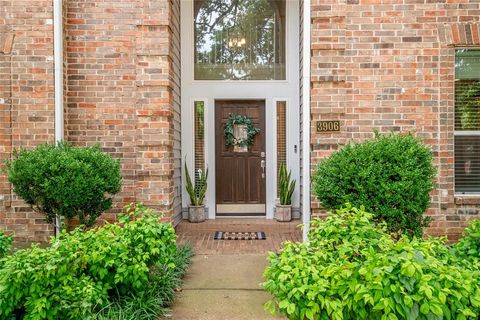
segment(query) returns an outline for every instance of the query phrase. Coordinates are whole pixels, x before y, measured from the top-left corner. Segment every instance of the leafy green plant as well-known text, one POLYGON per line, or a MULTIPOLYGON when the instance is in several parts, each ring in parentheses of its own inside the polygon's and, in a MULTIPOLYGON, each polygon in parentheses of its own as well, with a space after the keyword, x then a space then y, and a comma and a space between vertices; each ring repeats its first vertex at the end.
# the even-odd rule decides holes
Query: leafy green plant
POLYGON ((292 205, 292 196, 295 189, 296 181, 291 179, 291 170, 287 172, 286 164, 282 163, 279 170, 279 199, 281 205, 292 205))
POLYGON ((474 220, 469 227, 464 230, 464 236, 456 243, 451 248, 453 253, 461 259, 466 261, 467 264, 473 265, 480 269, 480 220, 474 220))
POLYGON ((13 239, 13 238, 14 237, 10 236, 5 235, 0 229, 0 259, 2 258, 10 252, 13 239))
POLYGON ((14 316, 25 319, 89 319, 113 299, 118 300, 127 295, 139 295, 149 287, 152 269, 158 265, 162 266, 161 273, 172 274, 175 269, 176 237, 172 225, 160 223, 161 216, 153 213, 151 209, 139 205, 128 207, 125 214, 120 215, 118 223, 84 231, 79 228, 70 233, 63 231, 45 250, 34 246, 29 249, 19 250, 2 260, 3 265, 0 271, 0 319, 8 319, 14 316))
POLYGON ((160 261, 166 265, 173 267, 172 260, 175 253, 175 246, 176 238, 174 230, 170 224, 164 224, 160 223, 161 216, 154 213, 152 209, 141 205, 128 205, 125 213, 120 215, 118 224, 108 224, 91 232, 85 232, 78 228, 72 232, 63 232, 59 238, 59 246, 67 245, 71 249, 73 243, 78 243, 77 251, 89 253, 83 256, 83 261, 88 267, 88 274, 94 279, 103 283, 106 287, 122 294, 143 290, 148 280, 148 275, 150 271, 150 266, 160 261))
POLYGON ((365 206, 366 210, 373 213, 378 221, 385 221, 389 231, 410 236, 421 236, 424 227, 428 226, 431 219, 422 215, 430 205, 429 192, 433 190, 436 171, 432 164, 432 151, 412 134, 401 135, 395 134, 382 135, 376 134, 375 138, 361 143, 346 145, 319 164, 313 177, 313 191, 323 207, 330 210, 340 208, 347 202, 355 206, 365 206))
POLYGON ((181 284, 181 280, 191 262, 193 251, 192 247, 188 245, 178 246, 174 259, 175 268, 171 268, 161 263, 157 263, 151 271, 148 284, 145 290, 133 295, 122 296, 116 299, 99 311, 95 318, 99 320, 135 320, 139 319, 150 320, 155 320, 167 314, 167 308, 173 301, 175 291, 181 284))
POLYGON ((373 320, 380 319, 478 319, 480 312, 480 293, 479 270, 467 268, 458 258, 451 254, 444 243, 445 239, 431 239, 425 240, 403 236, 396 242, 387 232, 385 225, 375 225, 372 221, 373 215, 362 210, 347 206, 332 212, 326 220, 313 219, 308 236, 311 243, 286 243, 279 254, 271 253, 268 259, 270 263, 265 272, 267 280, 263 287, 275 297, 265 305, 272 312, 278 312, 285 315, 290 319, 330 319, 334 320, 365 319, 373 320))
POLYGON ((202 206, 207 190, 208 172, 208 167, 205 172, 201 170, 198 171, 198 176, 195 177, 195 184, 193 184, 186 162, 185 161, 186 184, 186 188, 188 195, 189 193, 190 201, 192 206, 202 206))
POLYGON ((12 255, 5 258, 0 273, 0 319, 7 319, 15 318, 20 319, 88 319, 96 305, 101 305, 107 302, 107 291, 101 282, 96 282, 82 271, 82 264, 78 253, 55 248, 43 249, 34 246, 29 249, 18 250, 12 255))
POLYGON ((65 142, 55 145, 43 144, 32 150, 15 150, 13 154, 13 160, 7 162, 8 179, 12 183, 14 192, 29 204, 37 211, 45 215, 47 222, 53 223, 56 215, 70 219, 77 217, 82 225, 92 226, 100 214, 112 206, 112 197, 120 191, 121 185, 120 165, 118 161, 114 160, 97 146, 84 148, 72 146, 65 142))
POLYGON ((247 147, 253 145, 254 141, 254 137, 260 132, 261 129, 254 127, 253 120, 245 115, 240 115, 231 113, 224 127, 224 134, 227 147, 228 146, 234 146, 236 145, 242 147, 247 147), (246 126, 247 136, 245 139, 238 140, 235 136, 234 131, 234 125, 242 125, 246 126))

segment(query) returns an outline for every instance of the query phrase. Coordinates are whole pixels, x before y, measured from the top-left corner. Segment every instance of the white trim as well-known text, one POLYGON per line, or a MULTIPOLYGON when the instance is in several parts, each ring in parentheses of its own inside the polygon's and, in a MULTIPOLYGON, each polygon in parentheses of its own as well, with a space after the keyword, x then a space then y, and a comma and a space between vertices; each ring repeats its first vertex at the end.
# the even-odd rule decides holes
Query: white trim
POLYGON ((310 185, 311 181, 310 176, 310 41, 311 27, 310 23, 311 17, 310 4, 310 0, 303 0, 303 37, 302 41, 303 49, 303 75, 303 80, 302 104, 303 108, 302 143, 303 156, 302 161, 303 167, 302 204, 302 214, 304 227, 303 230, 303 240, 308 241, 307 235, 310 224, 310 208, 311 204, 310 193, 310 185))
MULTIPOLYGON (((181 1, 181 59, 182 63, 181 76, 182 96, 181 117, 182 129, 181 133, 182 149, 182 159, 187 159, 187 164, 192 165, 194 160, 193 147, 193 101, 205 100, 205 161, 209 168, 208 189, 205 201, 207 207, 212 208, 209 212, 209 219, 215 219, 215 210, 216 206, 215 197, 215 100, 251 99, 265 100, 266 134, 266 160, 267 164, 266 173, 266 219, 273 219, 276 199, 276 143, 268 143, 276 140, 276 109, 275 100, 287 101, 287 161, 291 167, 293 178, 299 181, 299 115, 298 111, 299 91, 299 2, 286 0, 286 14, 287 18, 286 33, 286 80, 260 81, 245 81, 229 80, 223 81, 193 80, 194 68, 193 54, 194 38, 193 0, 181 1), (293 146, 297 144, 297 154, 294 153, 293 146)), ((188 196, 184 187, 182 189, 182 207, 188 207, 188 196)), ((299 186, 294 195, 294 206, 299 206, 299 186)))
POLYGON ((480 130, 465 130, 463 131, 457 130, 455 131, 454 132, 454 136, 480 136, 480 130))
POLYGON ((55 115, 55 141, 57 142, 63 140, 64 136, 64 117, 63 94, 63 25, 62 0, 54 0, 53 5, 54 13, 54 21, 53 25, 54 31, 54 85, 55 115))
POLYGON ((229 213, 251 213, 249 214, 257 213, 261 213, 261 214, 265 213, 265 204, 217 204, 216 207, 217 213, 224 213, 222 214, 229 213))
MULTIPOLYGON (((300 120, 298 110, 289 105, 293 104, 292 100, 288 98, 273 98, 273 104, 275 111, 274 117, 275 121, 272 131, 275 138, 273 141, 275 151, 272 156, 271 159, 275 165, 275 172, 272 178, 275 186, 278 186, 278 177, 277 168, 278 162, 276 149, 277 151, 277 102, 285 102, 286 110, 286 163, 287 169, 292 171, 292 177, 298 177, 296 185, 292 202, 293 207, 300 207, 300 185, 299 181, 300 175, 300 157, 299 132, 299 128, 298 124, 300 120), (299 138, 295 138, 296 134, 299 138)), ((277 187, 275 187, 275 201, 278 202, 277 191, 277 187)))
MULTIPOLYGON (((64 139, 64 121, 63 88, 63 23, 62 0, 53 0, 53 14, 54 44, 54 122, 55 142, 58 142, 64 139)), ((55 218, 55 235, 59 235, 60 231, 61 218, 57 215, 55 218)))

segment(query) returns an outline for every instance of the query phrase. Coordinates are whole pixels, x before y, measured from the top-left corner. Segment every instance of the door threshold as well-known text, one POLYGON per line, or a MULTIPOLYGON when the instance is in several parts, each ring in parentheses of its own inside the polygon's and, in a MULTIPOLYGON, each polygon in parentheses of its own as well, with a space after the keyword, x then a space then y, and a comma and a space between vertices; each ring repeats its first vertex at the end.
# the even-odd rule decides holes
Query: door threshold
POLYGON ((255 214, 217 214, 215 218, 217 219, 234 218, 240 219, 253 218, 262 219, 266 219, 266 215, 265 214, 261 215, 255 214))
POLYGON ((217 216, 220 215, 227 215, 225 216, 232 215, 237 216, 252 215, 265 216, 266 206, 265 204, 216 204, 216 212, 217 216))

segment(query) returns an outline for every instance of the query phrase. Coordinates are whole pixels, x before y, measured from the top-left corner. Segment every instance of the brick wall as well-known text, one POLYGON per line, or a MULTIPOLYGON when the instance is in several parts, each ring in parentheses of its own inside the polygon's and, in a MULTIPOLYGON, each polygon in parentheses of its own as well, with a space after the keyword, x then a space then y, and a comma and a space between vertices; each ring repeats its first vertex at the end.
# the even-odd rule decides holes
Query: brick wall
MULTIPOLYGON (((432 206, 428 213, 436 218, 428 232, 432 234, 446 234, 454 238, 466 220, 478 216, 479 206, 475 200, 453 197, 453 93, 454 51, 457 46, 479 46, 480 4, 475 0, 436 1, 420 0, 312 0, 311 66, 312 160, 313 165, 339 147, 352 139, 359 140, 371 137, 374 128, 382 132, 414 130, 430 144, 435 154, 435 163, 439 168, 438 187, 432 194, 432 206), (334 134, 316 134, 314 126, 316 120, 342 120, 342 132, 334 134)), ((114 219, 114 214, 125 204, 133 201, 142 202, 165 213, 167 219, 177 217, 181 210, 180 192, 181 174, 180 143, 180 65, 179 0, 82 0, 64 0, 65 57, 65 138, 77 145, 100 144, 105 151, 122 160, 123 187, 115 202, 116 209, 105 218, 114 219)), ((10 159, 12 147, 31 147, 42 142, 54 142, 52 1, 39 0, 32 2, 0 0, 0 160, 10 159)), ((46 240, 52 229, 12 194, 5 176, 0 175, 0 228, 16 233, 19 240, 46 240)), ((318 203, 313 202, 313 212, 320 212, 318 203)))
MULTIPOLYGON (((177 72, 179 47, 174 36, 178 29, 178 1, 159 0, 125 1, 81 1, 69 0, 65 2, 66 70, 67 80, 66 139, 78 145, 89 145, 98 143, 114 157, 122 159, 123 189, 116 199, 116 213, 124 204, 135 201, 143 203, 165 213, 166 219, 171 219, 179 211, 180 183, 179 120, 180 98, 177 72)), ((104 218, 113 219, 112 213, 104 218)))
MULTIPOLYGON (((118 210, 126 203, 135 201, 136 197, 136 129, 136 57, 135 52, 136 30, 136 7, 134 1, 64 1, 64 30, 65 42, 64 53, 66 78, 65 131, 65 139, 77 145, 84 146, 98 143, 115 158, 121 159, 123 182, 122 190, 114 203, 118 210)), ((114 219, 107 215, 103 217, 114 219)))
MULTIPOLYGON (((478 215, 478 206, 470 200, 454 199, 453 182, 453 114, 454 46, 474 45, 478 39, 473 36, 480 20, 480 4, 474 0, 439 1, 417 0, 313 0, 312 5, 312 56, 311 61, 312 163, 315 164, 340 146, 353 139, 360 140, 371 137, 374 129, 384 132, 399 132, 414 131, 432 147, 435 157, 435 164, 439 169, 437 188, 432 194, 432 204, 427 213, 435 218, 428 232, 435 235, 446 234, 453 240, 461 231, 465 221, 478 215), (316 120, 341 120, 342 132, 333 134, 317 134, 314 127, 316 120), (467 204, 459 205, 462 201, 467 204)), ((313 211, 320 214, 319 203, 312 202, 313 211)))
MULTIPOLYGON (((88 1, 64 0, 64 63, 65 139, 79 146, 98 144, 115 158, 121 159, 123 180, 122 192, 114 199, 115 208, 102 217, 114 221, 115 215, 128 202, 142 202, 165 214, 165 220, 171 220, 181 213, 180 188, 180 121, 179 0, 162 0, 88 1)), ((53 2, 40 0, 34 1, 0 1, 0 143, 0 162, 10 158, 13 147, 31 148, 40 143, 54 141, 53 27, 53 2)), ((52 227, 44 223, 41 216, 36 214, 13 194, 5 176, 0 175, 0 228, 15 233, 18 241, 46 241, 52 233, 52 227)))
MULTIPOLYGON (((4 168, 4 161, 10 158, 12 149, 23 147, 30 148, 40 143, 54 141, 53 47, 53 27, 52 2, 43 0, 31 1, 14 0, 7 1, 1 0, 0 5, 0 153, 1 168, 4 168)), ((24 241, 40 240, 45 241, 49 238, 52 228, 44 223, 40 215, 36 214, 13 194, 4 174, 0 172, 0 228, 9 233, 15 233, 17 240, 24 241)))

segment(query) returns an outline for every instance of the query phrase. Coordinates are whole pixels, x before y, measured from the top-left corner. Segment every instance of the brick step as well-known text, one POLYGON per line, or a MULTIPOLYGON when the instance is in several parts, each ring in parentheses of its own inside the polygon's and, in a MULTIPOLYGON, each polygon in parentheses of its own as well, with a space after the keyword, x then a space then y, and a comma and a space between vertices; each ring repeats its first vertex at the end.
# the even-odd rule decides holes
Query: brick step
POLYGON ((257 219, 217 219, 215 220, 208 220, 202 223, 191 223, 184 220, 176 227, 177 232, 194 231, 201 232, 212 231, 260 231, 281 233, 290 232, 296 232, 301 229, 297 225, 301 224, 301 220, 293 220, 290 222, 278 222, 273 220, 257 219))

